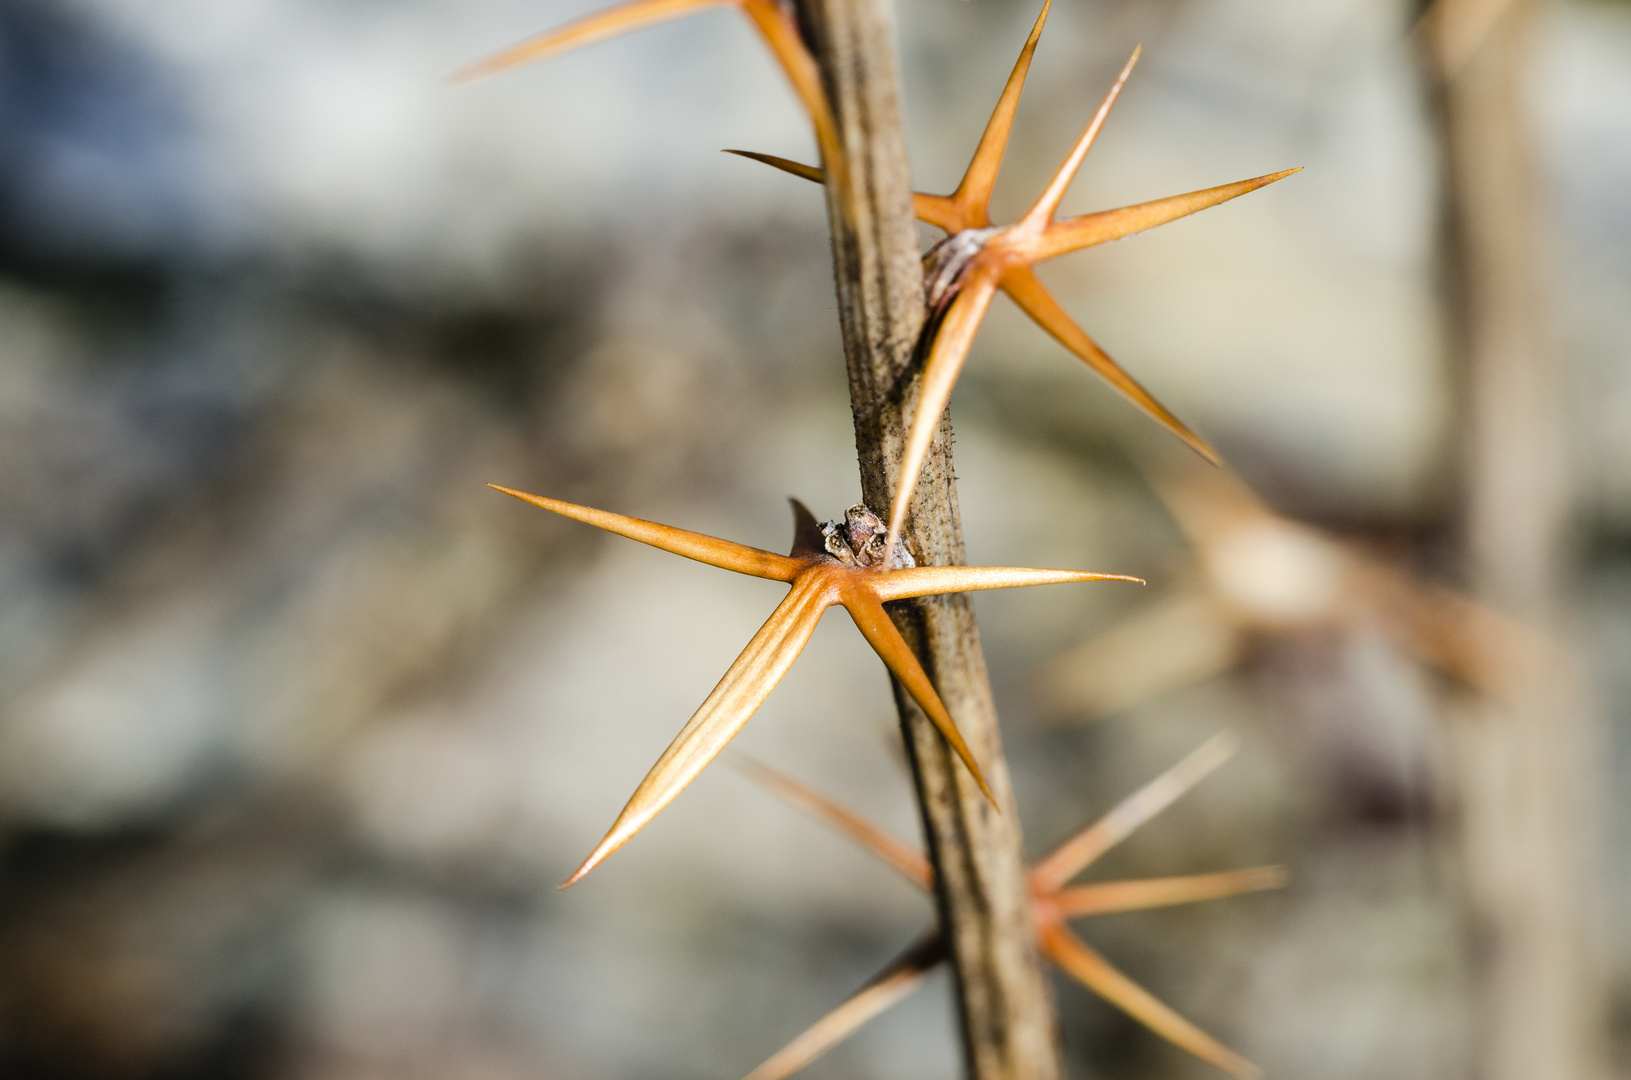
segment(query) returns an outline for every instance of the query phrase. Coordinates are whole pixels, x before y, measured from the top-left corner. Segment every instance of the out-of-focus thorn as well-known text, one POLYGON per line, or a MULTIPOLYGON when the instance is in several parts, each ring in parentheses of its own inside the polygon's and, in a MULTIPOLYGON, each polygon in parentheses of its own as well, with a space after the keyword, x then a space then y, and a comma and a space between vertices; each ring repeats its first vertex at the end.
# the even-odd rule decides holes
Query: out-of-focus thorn
POLYGON ((627 3, 594 13, 555 29, 535 36, 460 69, 448 77, 452 83, 465 83, 512 68, 577 49, 637 29, 688 15, 705 8, 735 3, 737 0, 633 0, 627 3))
POLYGON ((749 1074, 744 1080, 780 1080, 803 1068, 869 1021, 914 991, 928 973, 945 958, 943 936, 936 931, 921 939, 847 1000, 822 1018, 749 1074))
POLYGON ((1231 757, 1238 749, 1239 739, 1233 732, 1225 731, 1216 735, 1158 777, 1125 799, 1101 818, 1062 843, 1034 867, 1031 873, 1033 891, 1044 894, 1057 892, 1074 876, 1141 825, 1162 811, 1231 757))
POLYGON ((1067 918, 1092 916, 1186 904, 1281 888, 1288 884, 1288 875, 1281 866, 1266 866, 1218 873, 1096 883, 1066 888, 1057 893, 1053 901, 1060 913, 1067 918))
POLYGON ((737 7, 756 27, 783 70, 812 123, 823 158, 836 175, 844 175, 844 161, 834 119, 824 92, 816 63, 802 40, 791 10, 779 0, 633 0, 552 30, 459 70, 450 77, 451 82, 462 83, 532 61, 553 56, 639 28, 674 19, 708 7, 724 4, 737 7))
POLYGON ((1233 474, 1195 470, 1152 471, 1150 481, 1195 547, 1213 600, 1242 629, 1289 632, 1357 622, 1378 626, 1415 658, 1495 700, 1510 700, 1529 679, 1550 671, 1570 671, 1575 663, 1555 643, 1514 619, 1462 595, 1388 567, 1344 543, 1272 511, 1233 474))
POLYGON ((1196 682, 1234 666, 1243 652, 1244 635, 1229 614, 1204 593, 1187 593, 1163 599, 1037 668, 1030 683, 1038 710, 1051 721, 1059 724, 1112 715, 1169 690, 1196 682))
MULTIPOLYGON (((1283 868, 1271 866, 1219 873, 1101 883, 1061 889, 1055 882, 1073 872, 1068 865, 1047 866, 1045 862, 1030 873, 1031 917, 1040 950, 1072 976, 1176 1045, 1243 1078, 1255 1075, 1253 1067, 1130 981, 1072 934, 1065 922, 1070 918, 1183 904, 1281 887, 1287 879, 1283 868)), ((943 956, 943 938, 937 933, 924 938, 886 972, 751 1074, 749 1080, 778 1080, 806 1064, 903 995, 921 973, 943 956)), ((1221 737, 1211 741, 1055 852, 1051 860, 1069 859, 1083 865, 1167 804, 1232 750, 1221 737)), ((763 766, 753 765, 754 774, 773 791, 827 821, 912 876, 905 846, 828 798, 763 766)), ((919 883, 927 890, 933 873, 925 862, 919 883)))
POLYGON ((927 858, 919 851, 821 793, 751 758, 740 756, 734 764, 746 775, 781 798, 852 838, 924 891, 933 890, 934 872, 927 858))
POLYGON ((1242 1080, 1259 1080, 1263 1071, 1184 1018, 1114 967, 1062 925, 1055 925, 1044 932, 1041 945, 1046 955, 1080 983, 1178 1047, 1242 1080))

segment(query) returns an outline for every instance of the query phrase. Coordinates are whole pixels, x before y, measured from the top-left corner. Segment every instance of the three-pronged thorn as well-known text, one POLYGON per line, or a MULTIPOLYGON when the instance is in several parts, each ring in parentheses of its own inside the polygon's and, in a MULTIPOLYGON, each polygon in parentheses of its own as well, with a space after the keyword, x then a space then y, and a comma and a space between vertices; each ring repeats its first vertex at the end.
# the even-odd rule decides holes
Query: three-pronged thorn
MULTIPOLYGON (((641 783, 603 840, 562 887, 575 883, 627 841, 662 810, 723 750, 793 665, 828 606, 843 605, 873 649, 954 750, 988 798, 993 798, 976 762, 928 676, 883 607, 886 602, 930 595, 1093 580, 1142 581, 1129 576, 1064 570, 994 567, 900 567, 881 558, 881 523, 861 537, 853 524, 844 538, 825 533, 808 509, 794 499, 795 535, 791 554, 786 556, 657 523, 492 485, 495 489, 548 510, 679 555, 736 572, 789 584, 790 590, 641 783)), ((868 512, 850 514, 852 522, 878 521, 868 512)))
MULTIPOLYGON (((1091 120, 1039 198, 1019 221, 1009 226, 992 226, 989 204, 1028 70, 1049 10, 1045 2, 959 186, 950 196, 915 194, 915 212, 920 219, 946 231, 948 237, 925 257, 933 339, 919 379, 919 392, 901 465, 900 481, 889 519, 889 543, 898 537, 932 437, 994 292, 1003 291, 1043 328, 1111 384, 1214 464, 1217 454, 1118 365, 1059 306, 1031 269, 1036 263, 1140 232, 1214 206, 1300 171, 1292 169, 1159 200, 1058 221, 1053 218, 1064 195, 1106 119, 1140 54, 1135 50, 1091 120)), ((729 150, 817 182, 825 180, 822 170, 765 154, 729 150)))
MULTIPOLYGON (((1237 741, 1227 733, 1215 737, 1052 851, 1029 870, 1032 917, 1040 951, 1076 980, 1178 1047, 1244 1080, 1261 1075, 1256 1067, 1168 1007, 1105 960, 1070 929, 1068 919, 1203 901, 1281 887, 1287 878, 1281 867, 1269 866, 1217 873, 1069 886, 1068 882, 1150 818, 1168 806, 1231 756, 1237 741)), ((746 1080, 780 1080, 800 1069, 911 992, 946 956, 944 937, 937 928, 925 934, 857 992, 749 1074, 746 1080)), ((763 765, 744 761, 744 771, 776 794, 852 837, 925 892, 934 887, 934 872, 926 856, 821 794, 763 765)))

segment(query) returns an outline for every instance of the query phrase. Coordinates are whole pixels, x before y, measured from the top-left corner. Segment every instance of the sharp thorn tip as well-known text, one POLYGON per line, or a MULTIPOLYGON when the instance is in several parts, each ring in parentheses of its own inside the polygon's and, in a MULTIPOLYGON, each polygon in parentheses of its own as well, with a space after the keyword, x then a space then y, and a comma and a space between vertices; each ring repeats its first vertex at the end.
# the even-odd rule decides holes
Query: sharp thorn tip
POLYGON ((603 860, 603 856, 597 858, 598 852, 592 855, 581 865, 564 881, 557 886, 557 890, 563 890, 576 884, 587 876, 603 860))

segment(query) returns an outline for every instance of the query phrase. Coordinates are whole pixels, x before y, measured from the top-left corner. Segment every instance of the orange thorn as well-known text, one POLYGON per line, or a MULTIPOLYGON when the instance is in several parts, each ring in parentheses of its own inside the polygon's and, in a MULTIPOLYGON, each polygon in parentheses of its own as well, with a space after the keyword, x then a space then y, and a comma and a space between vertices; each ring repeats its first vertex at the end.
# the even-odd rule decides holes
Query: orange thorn
POLYGON ((1115 575, 1018 568, 889 568, 871 563, 870 547, 859 553, 848 549, 848 564, 815 546, 820 530, 808 510, 794 500, 795 526, 794 555, 783 556, 701 534, 494 485, 495 489, 542 508, 698 561, 791 585, 791 589, 639 785, 602 841, 561 887, 576 883, 637 833, 687 787, 742 728, 792 666, 828 606, 842 605, 894 676, 923 709, 995 807, 996 799, 934 686, 882 607, 885 601, 911 596, 1102 579, 1115 575))

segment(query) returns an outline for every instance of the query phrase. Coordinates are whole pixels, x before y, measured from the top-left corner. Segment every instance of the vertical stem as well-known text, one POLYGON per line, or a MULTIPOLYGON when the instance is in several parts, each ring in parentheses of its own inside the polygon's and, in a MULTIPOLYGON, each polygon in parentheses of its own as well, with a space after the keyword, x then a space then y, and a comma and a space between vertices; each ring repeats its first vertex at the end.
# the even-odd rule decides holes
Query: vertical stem
MULTIPOLYGON (((1549 340, 1538 170, 1522 94, 1539 3, 1534 0, 1436 0, 1422 22, 1422 54, 1434 95, 1443 174, 1442 268, 1459 410, 1462 535, 1471 587, 1479 598, 1549 632, 1558 629, 1569 499, 1560 365, 1549 340)), ((1586 933, 1593 835, 1589 751, 1590 715, 1573 673, 1534 666, 1514 700, 1471 706, 1452 728, 1467 903, 1473 926, 1476 1069, 1483 1080, 1602 1076, 1598 1041, 1602 1012, 1586 933)))
MULTIPOLYGON (((893 617, 918 654, 985 773, 1002 811, 995 812, 927 719, 897 684, 895 692, 937 880, 938 903, 955 975, 969 1075, 977 1080, 1055 1080, 1062 1075, 1050 989, 1036 950, 1017 815, 971 603, 959 594, 897 604, 893 617)), ((914 356, 926 314, 901 115, 892 19, 884 0, 803 0, 800 13, 839 125, 844 167, 827 162, 827 192, 839 309, 848 369, 863 495, 869 505, 883 510, 892 502, 907 423, 917 399, 914 356)), ((959 565, 964 559, 947 416, 942 421, 902 537, 921 565, 959 565)))

